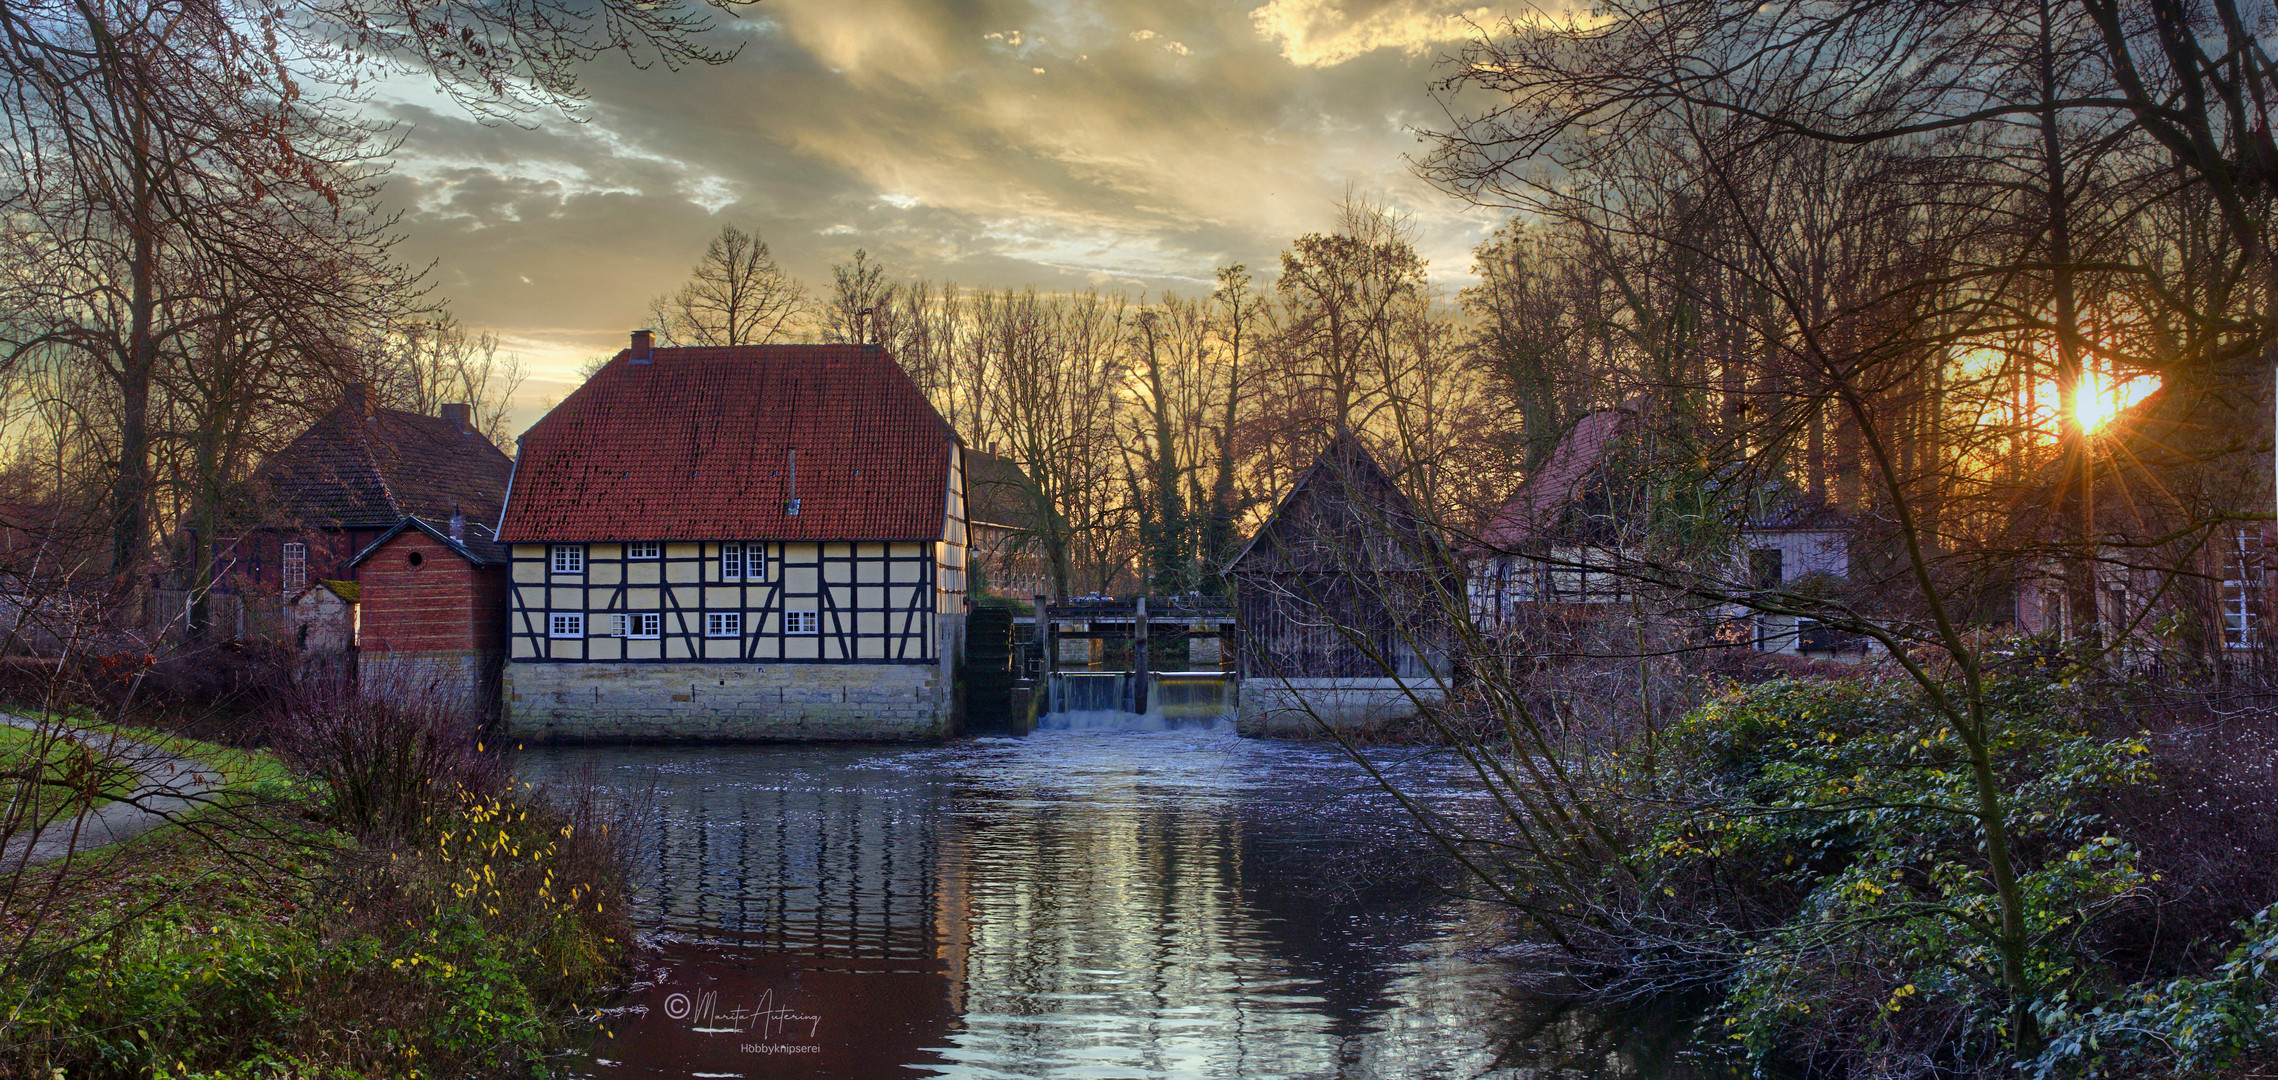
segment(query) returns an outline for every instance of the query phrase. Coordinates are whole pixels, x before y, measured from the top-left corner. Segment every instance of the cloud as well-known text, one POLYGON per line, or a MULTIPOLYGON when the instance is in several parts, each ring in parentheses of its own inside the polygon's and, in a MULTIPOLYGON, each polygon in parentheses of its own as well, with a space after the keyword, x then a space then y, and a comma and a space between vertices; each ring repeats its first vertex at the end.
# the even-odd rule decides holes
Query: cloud
POLYGON ((770 0, 766 19, 735 24, 744 48, 734 63, 666 73, 605 58, 588 67, 589 122, 487 128, 411 92, 387 107, 409 129, 387 197, 403 214, 406 257, 436 264, 434 281, 469 326, 499 332, 549 377, 563 378, 588 356, 618 348, 650 298, 680 284, 710 236, 729 223, 759 233, 786 269, 819 290, 858 247, 898 275, 974 286, 1202 292, 1216 265, 1243 261, 1268 277, 1277 255, 1296 235, 1329 227, 1337 201, 1352 189, 1411 212, 1436 275, 1462 274, 1470 247, 1496 220, 1434 191, 1406 169, 1414 128, 1434 121, 1430 58, 1388 36, 1393 7, 1346 16, 1324 7, 1278 6, 1304 37, 1265 35, 1253 11, 1196 0, 964 0, 954 5, 905 0, 770 0), (1331 56, 1339 60, 1293 63, 1287 54, 1331 56))
POLYGON ((1494 9, 1420 0, 1389 0, 1357 16, 1347 12, 1352 5, 1329 0, 1271 0, 1250 13, 1256 32, 1278 45, 1281 55, 1294 64, 1311 67, 1335 66, 1374 51, 1390 49, 1413 55, 1424 53, 1434 45, 1470 37, 1473 23, 1485 23, 1494 17, 1494 9))

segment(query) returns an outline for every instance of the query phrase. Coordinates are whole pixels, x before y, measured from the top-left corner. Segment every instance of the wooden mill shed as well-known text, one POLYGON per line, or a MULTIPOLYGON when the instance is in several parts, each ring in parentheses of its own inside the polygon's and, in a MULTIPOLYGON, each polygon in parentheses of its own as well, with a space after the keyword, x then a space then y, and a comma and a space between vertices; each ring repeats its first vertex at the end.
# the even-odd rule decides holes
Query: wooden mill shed
POLYGON ((1465 605, 1462 580, 1432 528, 1355 434, 1342 432, 1294 484, 1270 518, 1223 571, 1233 581, 1241 640, 1239 661, 1242 683, 1236 727, 1245 734, 1310 731, 1319 723, 1355 728, 1415 714, 1417 701, 1439 701, 1446 694, 1448 629, 1465 605))

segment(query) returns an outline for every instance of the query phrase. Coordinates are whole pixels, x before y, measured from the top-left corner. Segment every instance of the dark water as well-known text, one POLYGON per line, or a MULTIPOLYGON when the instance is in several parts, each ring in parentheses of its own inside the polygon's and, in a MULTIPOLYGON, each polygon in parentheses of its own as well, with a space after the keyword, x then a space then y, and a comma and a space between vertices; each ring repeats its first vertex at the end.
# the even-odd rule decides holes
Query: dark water
MULTIPOLYGON (((1500 912, 1450 891, 1462 883, 1390 798, 1335 749, 1238 738, 1224 730, 1147 732, 1064 731, 927 748, 562 748, 529 754, 524 771, 539 778, 591 768, 603 784, 653 800, 643 852, 643 923, 661 938, 660 974, 571 1073, 591 1077, 1685 1077, 1652 1033, 1515 1001, 1491 949, 1506 940, 1500 912)), ((1378 765, 1453 813, 1483 812, 1447 760, 1428 751, 1380 751, 1378 765)))

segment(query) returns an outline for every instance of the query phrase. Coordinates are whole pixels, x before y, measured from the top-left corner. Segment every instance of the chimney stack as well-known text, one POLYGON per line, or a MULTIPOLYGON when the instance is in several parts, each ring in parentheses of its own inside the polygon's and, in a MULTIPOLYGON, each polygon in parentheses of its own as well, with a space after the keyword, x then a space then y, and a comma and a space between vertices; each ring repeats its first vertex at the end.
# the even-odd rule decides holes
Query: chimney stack
POLYGON ((470 404, 464 403, 442 404, 439 415, 452 425, 453 429, 459 433, 464 434, 471 432, 470 411, 470 404))
POLYGON ((342 405, 361 415, 368 415, 370 410, 367 385, 362 382, 352 382, 345 388, 342 405))
POLYGON ((651 362, 653 355, 653 335, 650 329, 641 329, 632 331, 629 362, 639 364, 646 364, 651 362))
POLYGON ((463 543, 466 518, 462 509, 456 508, 449 522, 448 532, 451 539, 455 542, 463 543))

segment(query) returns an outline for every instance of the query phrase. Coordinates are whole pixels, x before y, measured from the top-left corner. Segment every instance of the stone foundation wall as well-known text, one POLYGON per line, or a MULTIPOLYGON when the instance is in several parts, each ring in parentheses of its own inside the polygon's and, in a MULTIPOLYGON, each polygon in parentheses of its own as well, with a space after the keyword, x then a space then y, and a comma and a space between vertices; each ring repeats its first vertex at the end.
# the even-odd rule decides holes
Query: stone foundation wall
POLYGON ((1321 730, 1314 716, 1339 730, 1352 730, 1415 716, 1415 697, 1431 703, 1444 699, 1444 691, 1431 681, 1411 682, 1404 691, 1399 681, 1389 678, 1290 679, 1253 678, 1240 686, 1236 723, 1238 733, 1246 736, 1315 735, 1321 730))
POLYGON ((503 653, 495 650, 452 650, 424 652, 367 652, 358 657, 357 676, 361 694, 406 700, 439 701, 474 712, 487 720, 497 706, 497 676, 503 661, 503 653))
POLYGON ((793 741, 816 740, 909 741, 940 739, 952 734, 953 720, 949 691, 936 664, 781 664, 535 663, 515 662, 505 665, 503 705, 510 734, 529 741, 631 740, 636 741, 793 741))

